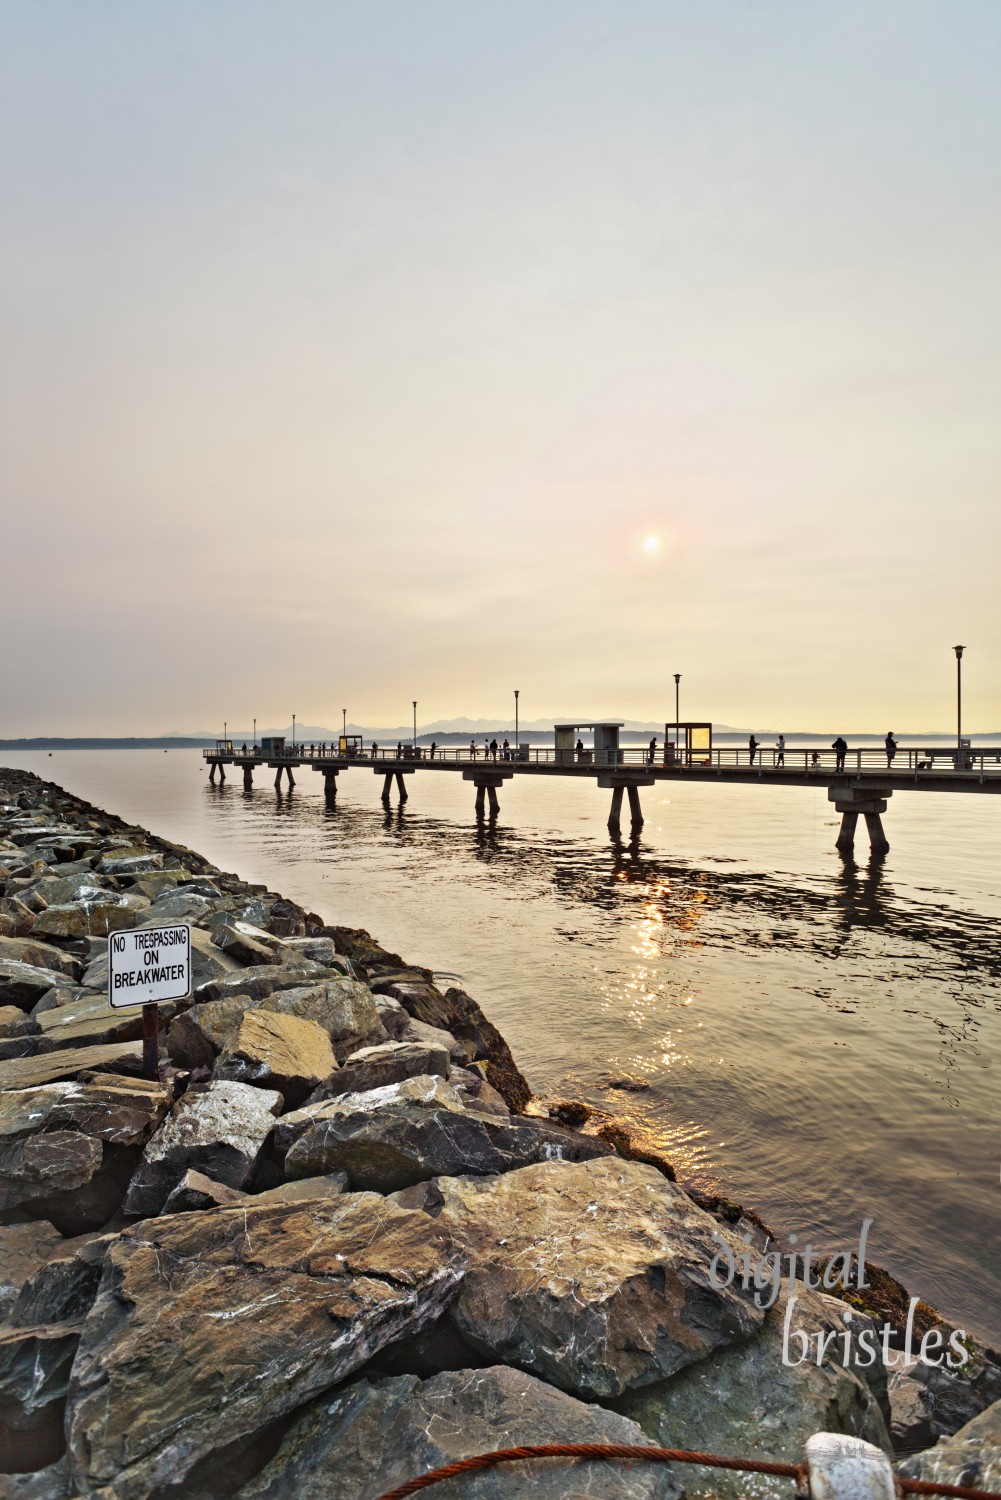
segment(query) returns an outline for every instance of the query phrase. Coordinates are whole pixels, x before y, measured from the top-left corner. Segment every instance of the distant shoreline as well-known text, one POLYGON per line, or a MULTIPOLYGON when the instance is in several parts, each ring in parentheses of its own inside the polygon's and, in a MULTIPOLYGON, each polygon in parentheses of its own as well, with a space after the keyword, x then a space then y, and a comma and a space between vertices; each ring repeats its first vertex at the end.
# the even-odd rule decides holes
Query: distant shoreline
MULTIPOLYGON (((0 751, 19 752, 67 750, 91 750, 190 749, 211 747, 217 742, 215 737, 40 737, 0 738, 0 751)), ((468 744, 472 737, 478 744, 484 736, 505 736, 514 742, 513 730, 509 726, 479 731, 472 736, 466 732, 419 733, 416 741, 421 744, 454 745, 468 744)), ((955 734, 941 733, 901 733, 895 737, 901 746, 920 747, 955 743, 955 734)), ((790 751, 799 746, 829 745, 837 731, 815 732, 786 732, 786 749, 790 751)), ((845 732, 850 747, 883 744, 883 734, 845 732)), ((539 746, 553 743, 552 731, 520 731, 519 742, 539 746)), ((726 729, 713 735, 714 744, 746 744, 748 733, 726 729)), ((389 741, 399 739, 410 744, 413 734, 362 731, 365 740, 389 741)), ((619 742, 624 745, 646 744, 651 732, 622 730, 619 742)), ((992 733, 978 733, 967 736, 973 745, 1001 745, 1000 730, 992 733)), ((336 733, 296 736, 299 744, 337 741, 336 733)), ((777 737, 779 730, 755 730, 759 743, 766 748, 768 739, 777 737)), ((251 735, 233 734, 228 737, 235 744, 250 743, 251 735)), ((663 738, 662 729, 656 737, 663 738)))

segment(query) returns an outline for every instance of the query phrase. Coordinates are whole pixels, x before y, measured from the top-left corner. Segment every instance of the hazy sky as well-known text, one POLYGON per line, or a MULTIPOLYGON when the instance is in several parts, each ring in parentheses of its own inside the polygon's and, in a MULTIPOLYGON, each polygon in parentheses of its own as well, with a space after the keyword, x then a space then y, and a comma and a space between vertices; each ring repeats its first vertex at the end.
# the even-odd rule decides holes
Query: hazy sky
POLYGON ((132 733, 285 721, 399 723, 459 715, 507 715, 517 686, 524 718, 570 712, 673 717, 673 671, 682 671, 682 714, 753 726, 909 731, 954 723, 955 642, 963 642, 968 728, 1001 729, 1001 457, 1001 4, 996 0, 655 0, 464 0, 111 3, 0 0, 0 465, 2 515, 0 734, 132 733))

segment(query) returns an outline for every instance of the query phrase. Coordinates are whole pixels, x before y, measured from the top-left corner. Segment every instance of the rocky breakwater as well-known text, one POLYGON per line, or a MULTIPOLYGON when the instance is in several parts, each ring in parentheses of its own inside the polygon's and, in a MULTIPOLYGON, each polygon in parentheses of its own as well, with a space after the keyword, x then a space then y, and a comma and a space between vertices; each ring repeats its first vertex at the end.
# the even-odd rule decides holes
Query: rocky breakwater
MULTIPOLYGON (((783 1303, 764 1310, 752 1290, 711 1276, 720 1243, 741 1254, 740 1226, 696 1203, 657 1159, 635 1160, 623 1132, 590 1133, 527 1111, 531 1093, 503 1039, 469 996, 383 950, 367 933, 341 928, 24 773, 0 771, 0 1463, 0 1498, 305 1497, 370 1500, 423 1470, 490 1447, 560 1441, 659 1443, 800 1461, 805 1438, 819 1429, 854 1434, 892 1452, 885 1373, 832 1354, 820 1365, 786 1366, 781 1357, 783 1303), (158 1079, 142 1077, 141 1011, 107 1004, 109 933, 179 921, 192 927, 193 995, 160 1010, 163 1061, 158 1079)), ((788 1495, 785 1481, 638 1465, 622 1468, 581 1461, 475 1475, 439 1488, 446 1497, 788 1495)), ((986 1484, 997 1427, 993 1367, 983 1364, 981 1387, 944 1431, 946 1445, 911 1460, 921 1472, 986 1484)), ((833 1296, 801 1297, 801 1324, 834 1337, 867 1317, 833 1296)))

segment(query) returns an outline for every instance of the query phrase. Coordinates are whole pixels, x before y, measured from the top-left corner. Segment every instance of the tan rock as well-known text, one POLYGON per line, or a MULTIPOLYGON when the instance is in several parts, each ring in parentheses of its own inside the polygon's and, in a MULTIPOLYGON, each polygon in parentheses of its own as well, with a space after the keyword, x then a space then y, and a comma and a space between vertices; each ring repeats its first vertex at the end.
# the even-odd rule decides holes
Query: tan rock
POLYGON ((247 1011, 226 1041, 214 1069, 214 1077, 278 1089, 287 1106, 295 1107, 338 1066, 329 1037, 317 1022, 289 1014, 281 1014, 260 1008, 247 1011))

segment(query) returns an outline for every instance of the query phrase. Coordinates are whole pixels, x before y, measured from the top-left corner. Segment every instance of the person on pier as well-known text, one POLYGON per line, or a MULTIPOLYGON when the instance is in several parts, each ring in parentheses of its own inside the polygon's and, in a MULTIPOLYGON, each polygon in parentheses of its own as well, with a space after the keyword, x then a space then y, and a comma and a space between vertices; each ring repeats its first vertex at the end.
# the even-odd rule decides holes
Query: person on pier
POLYGON ((379 747, 377 742, 373 742, 371 748, 371 759, 375 760, 378 756, 379 747))
POLYGON ((510 745, 508 739, 505 737, 502 748, 502 760, 507 761, 511 760, 510 745))
POLYGON ((491 757, 495 763, 498 757, 498 743, 494 737, 490 743, 490 751, 491 757))
POLYGON ((892 764, 898 747, 892 731, 886 734, 884 743, 887 760, 887 768, 892 770, 892 764))
POLYGON ((648 750, 648 764, 653 765, 655 762, 657 745, 657 741, 656 737, 652 737, 649 743, 648 750))
POLYGON ((832 748, 836 754, 836 772, 842 772, 845 768, 845 760, 848 748, 847 743, 841 735, 832 743, 832 748))
POLYGON ((753 767, 759 743, 753 733, 749 737, 748 747, 749 751, 750 765, 753 767))
POLYGON ((432 741, 430 748, 430 758, 433 762, 436 756, 436 742, 432 741))
POLYGON ((583 760, 584 748, 583 743, 581 739, 578 739, 575 748, 575 754, 578 761, 583 760))
POLYGON ((474 762, 477 758, 477 753, 478 755, 475 739, 471 739, 469 749, 470 757, 474 762))
POLYGON ((775 748, 776 752, 776 766, 784 766, 785 746, 785 738, 784 734, 780 734, 775 748))

